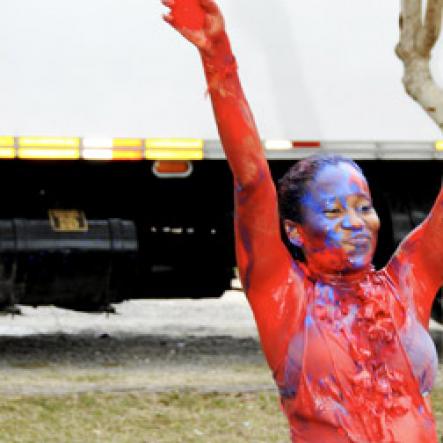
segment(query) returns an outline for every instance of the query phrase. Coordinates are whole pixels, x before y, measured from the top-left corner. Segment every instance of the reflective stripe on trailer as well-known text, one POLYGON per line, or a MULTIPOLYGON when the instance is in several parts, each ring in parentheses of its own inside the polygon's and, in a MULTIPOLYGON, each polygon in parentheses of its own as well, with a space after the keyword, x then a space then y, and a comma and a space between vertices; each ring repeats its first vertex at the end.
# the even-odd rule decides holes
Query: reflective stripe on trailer
MULTIPOLYGON (((225 157, 219 140, 207 140, 191 138, 110 138, 39 136, 6 136, 0 136, 0 159, 55 160, 74 160, 78 159, 104 161, 116 160, 121 161, 153 160, 182 161, 196 161, 204 159, 224 159, 225 157)), ((435 142, 330 141, 277 140, 267 139, 262 142, 267 159, 292 160, 303 158, 314 153, 336 153, 356 159, 399 159, 416 160, 443 159, 443 139, 435 142)))
MULTIPOLYGON (((372 141, 319 141, 285 140, 264 140, 263 145, 266 157, 271 160, 295 160, 303 158, 316 153, 321 153, 340 154, 358 160, 373 160, 377 159, 388 160, 430 160, 434 159, 439 160, 443 159, 443 141, 432 142, 408 142, 400 141, 396 142, 372 141)), ((212 140, 205 143, 204 156, 205 159, 221 159, 225 157, 220 145, 219 141, 212 140)))

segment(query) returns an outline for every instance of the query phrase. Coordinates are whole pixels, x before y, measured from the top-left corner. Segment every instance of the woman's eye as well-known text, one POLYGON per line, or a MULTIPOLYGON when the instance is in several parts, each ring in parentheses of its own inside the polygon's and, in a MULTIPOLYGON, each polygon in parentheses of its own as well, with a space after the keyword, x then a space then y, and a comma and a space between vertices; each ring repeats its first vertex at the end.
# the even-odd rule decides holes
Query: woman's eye
POLYGON ((340 209, 338 208, 328 208, 324 210, 323 209, 323 213, 327 215, 336 215, 340 213, 340 209))

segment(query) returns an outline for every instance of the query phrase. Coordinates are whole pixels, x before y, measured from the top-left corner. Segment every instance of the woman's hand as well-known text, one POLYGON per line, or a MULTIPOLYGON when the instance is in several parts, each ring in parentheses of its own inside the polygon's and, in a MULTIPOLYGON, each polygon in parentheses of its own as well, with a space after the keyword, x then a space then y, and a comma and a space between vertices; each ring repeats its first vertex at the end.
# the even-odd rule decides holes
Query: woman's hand
POLYGON ((171 9, 169 13, 163 16, 164 20, 168 23, 184 36, 190 42, 195 45, 202 55, 209 56, 213 55, 214 49, 219 38, 225 35, 225 31, 224 20, 218 7, 213 0, 162 0, 163 5, 171 9), (201 20, 196 16, 201 14, 201 20))

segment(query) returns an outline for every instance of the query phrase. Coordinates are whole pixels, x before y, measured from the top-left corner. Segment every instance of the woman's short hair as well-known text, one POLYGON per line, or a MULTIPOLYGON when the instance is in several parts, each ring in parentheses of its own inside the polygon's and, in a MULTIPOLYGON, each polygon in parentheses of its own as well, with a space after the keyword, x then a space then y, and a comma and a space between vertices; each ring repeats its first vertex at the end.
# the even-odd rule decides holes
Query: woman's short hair
POLYGON ((314 180, 317 172, 327 165, 337 165, 341 163, 346 163, 352 166, 363 175, 361 168, 351 159, 340 155, 330 154, 316 154, 298 161, 291 167, 279 181, 278 192, 279 213, 283 240, 293 256, 295 260, 305 261, 302 249, 295 246, 290 243, 285 232, 283 223, 286 218, 297 223, 303 224, 303 219, 301 207, 301 202, 306 192, 307 185, 314 180))

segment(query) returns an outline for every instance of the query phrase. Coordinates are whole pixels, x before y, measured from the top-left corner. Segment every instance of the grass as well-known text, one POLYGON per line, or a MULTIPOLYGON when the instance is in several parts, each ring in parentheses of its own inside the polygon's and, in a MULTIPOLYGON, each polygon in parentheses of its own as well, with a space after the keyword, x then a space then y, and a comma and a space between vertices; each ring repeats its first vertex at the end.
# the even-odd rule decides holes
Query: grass
MULTIPOLYGON (((189 443, 207 442, 216 443, 226 442, 237 443, 289 443, 286 420, 280 410, 276 393, 269 392, 225 394, 210 393, 204 394, 193 391, 175 392, 157 394, 130 393, 122 394, 93 393, 56 396, 32 396, 0 399, 0 443, 189 443)), ((443 389, 436 389, 433 395, 433 403, 440 436, 443 430, 443 389)))
POLYGON ((193 392, 171 392, 162 394, 88 394, 47 397, 40 396, 16 398, 1 398, 0 403, 0 443, 130 443, 227 442, 289 442, 286 421, 279 409, 277 395, 272 392, 237 394, 200 394, 193 392))
POLYGON ((432 403, 434 415, 437 423, 437 430, 439 437, 443 439, 441 436, 443 436, 443 389, 439 386, 433 389, 432 394, 432 403))
MULTIPOLYGON (((271 385, 272 381, 265 365, 235 365, 229 368, 177 368, 166 371, 161 368, 143 368, 120 371, 60 368, 3 370, 1 374, 0 397, 0 443, 195 443, 203 442, 220 443, 289 443, 287 424, 274 391, 265 391, 250 393, 202 393, 205 386, 222 387, 229 383, 234 389, 249 386, 252 381, 256 385, 271 385), (154 387, 169 386, 173 391, 162 393, 152 393, 142 390, 139 386, 154 387), (95 387, 104 389, 122 385, 122 392, 90 392, 95 387), (45 389, 49 386, 55 389, 52 394, 40 394, 39 388, 45 389), (85 388, 85 393, 71 393, 70 388, 85 388), (28 395, 20 395, 21 387, 25 387, 28 395), (14 389, 7 395, 7 387, 14 389), (132 392, 124 392, 125 386, 132 392)), ((439 434, 443 436, 443 384, 438 380, 431 396, 439 434)))
POLYGON ((219 365, 213 363, 204 365, 162 364, 157 366, 153 364, 133 368, 129 367, 107 368, 98 367, 94 368, 81 368, 69 366, 50 367, 30 369, 12 368, 0 370, 0 397, 14 393, 30 392, 35 394, 44 393, 51 391, 61 393, 84 391, 111 390, 144 390, 149 389, 154 390, 166 387, 173 389, 180 389, 185 386, 189 388, 198 388, 209 386, 215 388, 228 385, 234 388, 240 386, 274 386, 270 372, 263 362, 258 363, 219 365))

